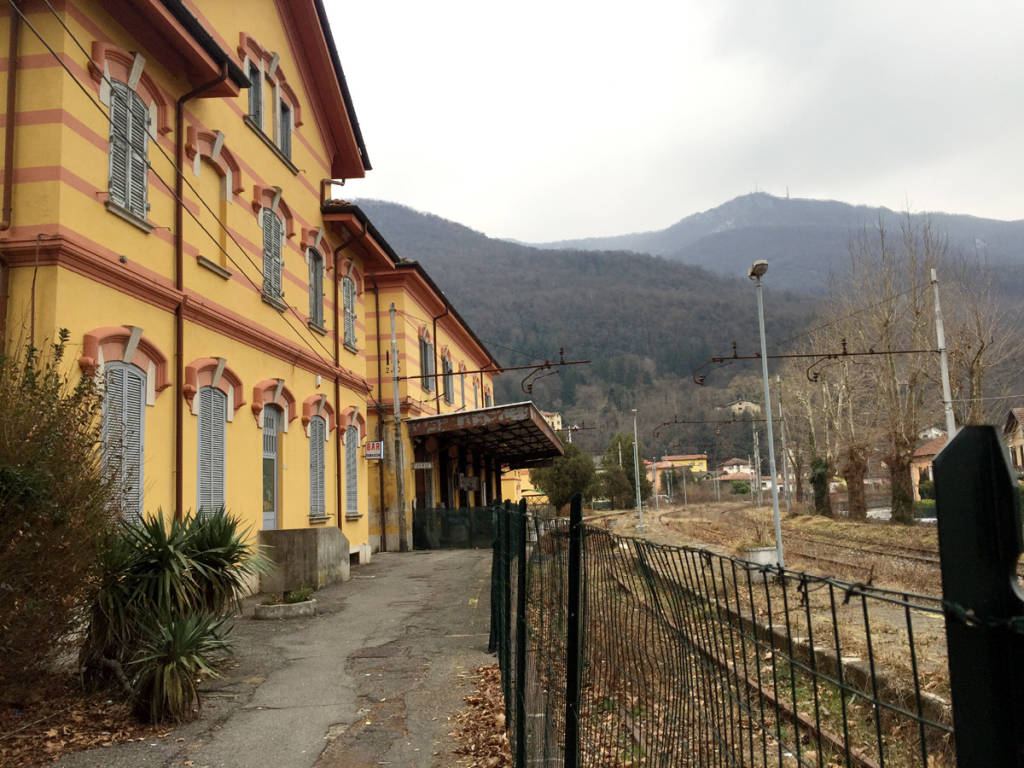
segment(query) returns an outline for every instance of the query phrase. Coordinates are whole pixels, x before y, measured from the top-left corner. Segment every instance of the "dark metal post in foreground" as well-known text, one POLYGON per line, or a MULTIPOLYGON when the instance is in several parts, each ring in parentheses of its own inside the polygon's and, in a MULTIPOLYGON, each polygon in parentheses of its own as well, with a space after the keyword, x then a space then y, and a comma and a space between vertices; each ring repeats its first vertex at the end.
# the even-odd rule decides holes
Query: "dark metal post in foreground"
POLYGON ((981 768, 1024 765, 1024 704, 1019 693, 1024 689, 1024 608, 1016 583, 1016 564, 1022 548, 1018 491, 996 428, 989 426, 965 426, 934 460, 938 529, 955 736, 958 768, 981 768))
POLYGON ((583 534, 582 513, 582 496, 577 493, 572 498, 570 508, 568 582, 567 651, 566 670, 565 754, 564 768, 577 768, 579 757, 579 729, 581 656, 580 652, 581 592, 582 582, 581 575, 583 534))
POLYGON ((525 499, 518 504, 518 532, 517 543, 518 557, 517 582, 515 685, 515 766, 526 768, 526 704, 525 699, 526 679, 527 631, 526 606, 527 602, 527 532, 526 503, 525 499))

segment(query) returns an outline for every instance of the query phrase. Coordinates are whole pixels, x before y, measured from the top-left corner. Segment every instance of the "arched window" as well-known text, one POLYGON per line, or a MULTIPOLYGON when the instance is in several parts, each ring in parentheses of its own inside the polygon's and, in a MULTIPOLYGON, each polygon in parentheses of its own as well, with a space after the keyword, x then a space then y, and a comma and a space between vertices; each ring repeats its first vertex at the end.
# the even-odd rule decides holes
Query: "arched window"
POLYGON ((473 409, 479 409, 478 394, 478 385, 475 379, 473 381, 473 409))
POLYGON ((274 405, 266 405, 262 410, 263 431, 262 472, 262 522, 264 530, 276 530, 279 523, 279 468, 279 443, 284 419, 282 410, 274 405))
POLYGON ((324 322, 324 305, 323 286, 324 264, 322 255, 314 248, 307 249, 309 269, 309 300, 310 304, 309 315, 309 321, 318 328, 323 328, 324 322))
POLYGON ((356 314, 356 298, 357 294, 355 282, 350 275, 345 275, 342 279, 342 285, 344 320, 344 343, 350 350, 355 351, 357 342, 355 330, 356 314))
POLYGON ((461 403, 461 408, 465 410, 466 404, 465 377, 464 364, 463 365, 463 370, 460 371, 460 381, 461 403))
POLYGON ((282 299, 282 261, 283 227, 281 220, 275 212, 269 208, 262 208, 261 223, 263 234, 263 295, 273 303, 280 303, 282 299))
POLYGON ((136 522, 141 520, 143 507, 144 420, 147 388, 146 373, 134 365, 121 362, 110 362, 103 365, 104 389, 102 420, 103 461, 108 471, 112 473, 119 486, 120 493, 117 508, 126 519, 136 522))
POLYGON ((321 416, 313 416, 309 422, 310 500, 309 517, 314 518, 321 518, 326 516, 325 498, 325 449, 327 434, 327 421, 321 416))
POLYGON ((250 81, 248 114, 253 123, 261 130, 263 129, 263 75, 259 66, 254 62, 250 62, 248 68, 248 76, 250 81))
POLYGON ((198 393, 198 478, 197 485, 198 493, 197 508, 200 515, 205 516, 222 510, 225 504, 225 454, 226 424, 228 417, 228 398, 226 392, 212 386, 202 386, 198 393))
POLYGON ((359 518, 358 489, 358 452, 360 440, 360 431, 357 425, 351 424, 346 428, 345 435, 345 515, 349 518, 359 518))
POLYGON ((420 356, 421 380, 423 388, 427 391, 433 392, 435 388, 434 376, 435 372, 434 345, 430 338, 429 334, 424 330, 420 336, 420 356))
POLYGON ((112 79, 110 91, 110 118, 109 203, 122 209, 144 221, 147 215, 148 137, 149 113, 141 97, 125 83, 112 79))
POLYGON ((442 361, 442 369, 444 385, 444 397, 446 402, 450 404, 454 404, 454 392, 453 369, 450 353, 446 351, 442 361))
POLYGON ((492 407, 492 398, 491 393, 489 389, 485 389, 484 396, 484 407, 492 407))

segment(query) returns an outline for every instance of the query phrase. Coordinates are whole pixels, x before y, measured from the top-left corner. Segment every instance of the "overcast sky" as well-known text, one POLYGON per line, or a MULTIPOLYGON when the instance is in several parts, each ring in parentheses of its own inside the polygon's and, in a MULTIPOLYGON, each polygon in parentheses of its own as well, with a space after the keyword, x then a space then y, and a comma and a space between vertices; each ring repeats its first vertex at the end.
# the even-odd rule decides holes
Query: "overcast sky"
POLYGON ((1012 2, 918 0, 678 0, 611 2, 440 0, 410 2, 326 0, 338 48, 374 169, 364 179, 348 182, 344 195, 390 200, 452 219, 493 236, 539 241, 659 229, 755 189, 782 196, 825 198, 916 211, 944 211, 1007 219, 1024 219, 1024 4, 1012 2))

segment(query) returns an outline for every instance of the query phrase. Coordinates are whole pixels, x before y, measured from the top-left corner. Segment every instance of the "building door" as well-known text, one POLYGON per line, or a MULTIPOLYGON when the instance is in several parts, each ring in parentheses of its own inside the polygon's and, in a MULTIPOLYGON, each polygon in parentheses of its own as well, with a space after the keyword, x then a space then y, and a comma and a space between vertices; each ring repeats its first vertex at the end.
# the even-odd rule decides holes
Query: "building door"
POLYGON ((264 530, 274 530, 278 528, 279 498, 279 492, 278 455, 281 414, 275 406, 266 406, 263 411, 262 487, 263 507, 262 526, 264 530))

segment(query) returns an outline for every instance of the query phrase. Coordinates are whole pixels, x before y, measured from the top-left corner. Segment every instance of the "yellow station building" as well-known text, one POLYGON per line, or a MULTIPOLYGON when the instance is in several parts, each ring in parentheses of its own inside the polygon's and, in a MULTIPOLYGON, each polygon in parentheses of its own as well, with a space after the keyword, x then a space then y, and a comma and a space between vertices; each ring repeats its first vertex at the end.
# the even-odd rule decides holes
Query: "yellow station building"
POLYGON ((225 507, 257 531, 339 528, 360 560, 377 548, 398 549, 410 545, 413 506, 477 504, 494 498, 502 467, 554 455, 555 438, 530 403, 518 409, 492 404, 497 364, 421 267, 398 256, 357 207, 334 198, 341 185, 363 177, 371 166, 322 0, 254 0, 243 7, 228 0, 57 0, 0 8, 0 39, 8 41, 0 98, 5 99, 3 212, 0 229, 0 333, 8 350, 32 340, 38 346, 67 328, 75 367, 104 384, 104 459, 117 462, 126 488, 121 511, 130 518, 162 511, 176 515, 225 507), (395 440, 390 305, 397 317, 400 440, 395 440), (450 414, 463 421, 477 412, 477 425, 434 423, 450 414))

